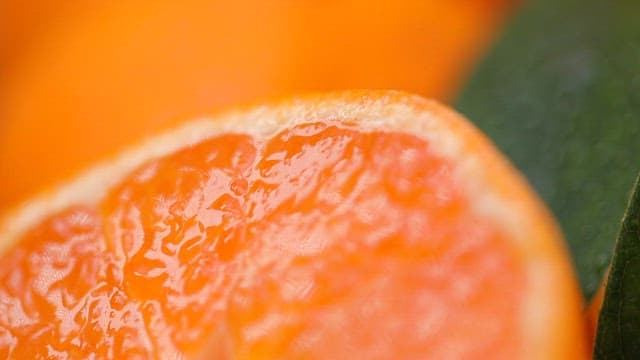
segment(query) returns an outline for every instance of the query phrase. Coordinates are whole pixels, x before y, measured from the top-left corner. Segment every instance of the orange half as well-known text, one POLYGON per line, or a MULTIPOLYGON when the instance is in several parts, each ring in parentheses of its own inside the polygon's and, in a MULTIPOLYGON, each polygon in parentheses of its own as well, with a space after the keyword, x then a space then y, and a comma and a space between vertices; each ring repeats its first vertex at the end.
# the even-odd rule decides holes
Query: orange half
POLYGON ((546 209, 525 182, 482 134, 457 114, 432 101, 396 92, 349 92, 296 99, 199 120, 146 142, 82 175, 65 186, 26 204, 0 226, 0 354, 16 358, 56 357, 233 358, 379 358, 383 359, 420 358, 573 359, 587 358, 581 298, 560 233, 546 209))

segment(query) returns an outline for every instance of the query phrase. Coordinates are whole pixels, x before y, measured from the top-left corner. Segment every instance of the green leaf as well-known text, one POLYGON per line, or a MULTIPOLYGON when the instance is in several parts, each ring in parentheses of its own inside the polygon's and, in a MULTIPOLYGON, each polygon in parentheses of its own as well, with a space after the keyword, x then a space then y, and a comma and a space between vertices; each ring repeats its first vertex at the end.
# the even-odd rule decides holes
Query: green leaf
POLYGON ((619 232, 609 275, 607 282, 605 295, 599 318, 595 346, 595 359, 635 359, 640 358, 640 230, 640 177, 639 175, 619 232))
POLYGON ((640 0, 532 0, 517 16, 495 48, 481 65, 458 102, 457 108, 485 131, 525 174, 559 219, 569 243, 585 295, 590 296, 596 290, 609 262, 618 222, 622 215, 628 190, 640 165, 640 0))

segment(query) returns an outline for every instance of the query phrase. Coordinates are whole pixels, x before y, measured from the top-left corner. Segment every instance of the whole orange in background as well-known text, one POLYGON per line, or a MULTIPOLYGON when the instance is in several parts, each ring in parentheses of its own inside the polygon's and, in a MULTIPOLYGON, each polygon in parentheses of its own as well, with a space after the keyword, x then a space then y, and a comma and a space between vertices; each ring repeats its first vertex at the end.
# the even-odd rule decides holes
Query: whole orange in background
POLYGON ((46 20, 42 12, 33 11, 35 4, 7 1, 12 20, 4 29, 20 38, 9 43, 0 91, 0 206, 5 208, 54 183, 129 143, 175 124, 180 119, 196 116, 223 105, 291 93, 342 88, 398 88, 445 100, 452 96, 475 60, 489 42, 511 4, 509 0, 446 1, 438 0, 374 1, 283 0, 270 1, 186 1, 90 2, 76 5, 48 6, 56 15, 47 28, 26 34, 34 20, 21 20, 20 16, 35 14, 46 20))
POLYGON ((298 98, 195 121, 134 148, 84 174, 44 197, 36 198, 0 224, 0 356, 19 358, 92 358, 299 359, 586 359, 581 297, 562 238, 548 211, 522 178, 482 134, 458 114, 432 101, 398 92, 359 91, 298 98))

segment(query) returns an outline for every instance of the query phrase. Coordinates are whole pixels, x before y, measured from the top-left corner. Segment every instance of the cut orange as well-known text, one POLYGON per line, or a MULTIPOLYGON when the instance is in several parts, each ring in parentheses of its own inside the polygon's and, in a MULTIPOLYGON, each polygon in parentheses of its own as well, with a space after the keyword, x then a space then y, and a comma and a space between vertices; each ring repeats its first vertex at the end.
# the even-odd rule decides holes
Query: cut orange
POLYGON ((397 92, 351 92, 298 99, 197 121, 152 140, 76 178, 66 186, 28 203, 5 221, 0 239, 4 254, 0 262, 0 354, 17 358, 55 357, 234 358, 415 359, 419 358, 574 359, 587 358, 581 300, 561 236, 548 212, 521 177, 480 133, 455 113, 431 101, 397 92))
POLYGON ((179 120, 209 112, 215 107, 296 93, 356 88, 390 88, 406 90, 441 99, 451 99, 471 67, 490 42, 498 26, 513 5, 514 0, 483 0, 461 1, 424 0, 270 1, 240 0, 233 1, 211 0, 100 1, 0 0, 0 34, 9 34, 0 43, 10 45, 11 60, 0 64, 0 173, 13 175, 0 177, 0 210, 23 200, 46 185, 59 181, 149 134, 175 126, 179 120))
POLYGON ((597 331, 598 322, 601 309, 604 301, 604 297, 606 290, 606 282, 607 274, 605 274, 604 278, 601 284, 596 293, 591 300, 586 310, 587 333, 592 347, 595 343, 597 331))

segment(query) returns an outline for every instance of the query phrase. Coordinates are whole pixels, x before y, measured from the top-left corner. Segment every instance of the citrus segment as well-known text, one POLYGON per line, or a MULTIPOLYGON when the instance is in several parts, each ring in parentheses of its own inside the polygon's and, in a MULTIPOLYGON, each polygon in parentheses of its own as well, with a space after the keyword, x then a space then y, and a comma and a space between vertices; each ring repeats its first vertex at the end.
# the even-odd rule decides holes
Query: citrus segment
POLYGON ((149 355, 151 343, 138 305, 129 301, 119 284, 117 277, 118 270, 109 259, 101 231, 101 220, 94 208, 79 207, 67 210, 48 219, 24 236, 17 247, 4 254, 0 271, 0 330, 3 335, 0 340, 0 353, 7 358, 33 359, 38 358, 75 358, 129 356, 134 354, 149 355))
POLYGON ((488 356, 494 358, 579 358, 585 354, 580 301, 554 227, 524 185, 481 137, 454 115, 432 103, 398 93, 354 93, 300 101, 229 116, 199 138, 162 156, 150 156, 126 167, 113 165, 114 185, 90 199, 73 198, 24 229, 7 232, 4 240, 13 243, 2 259, 1 304, 12 304, 0 321, 3 333, 0 348, 14 356, 156 356, 178 355, 232 358, 459 358, 488 356), (506 175, 513 181, 511 187, 497 188, 489 177, 506 175), (471 191, 476 185, 483 189, 482 195, 471 191))

